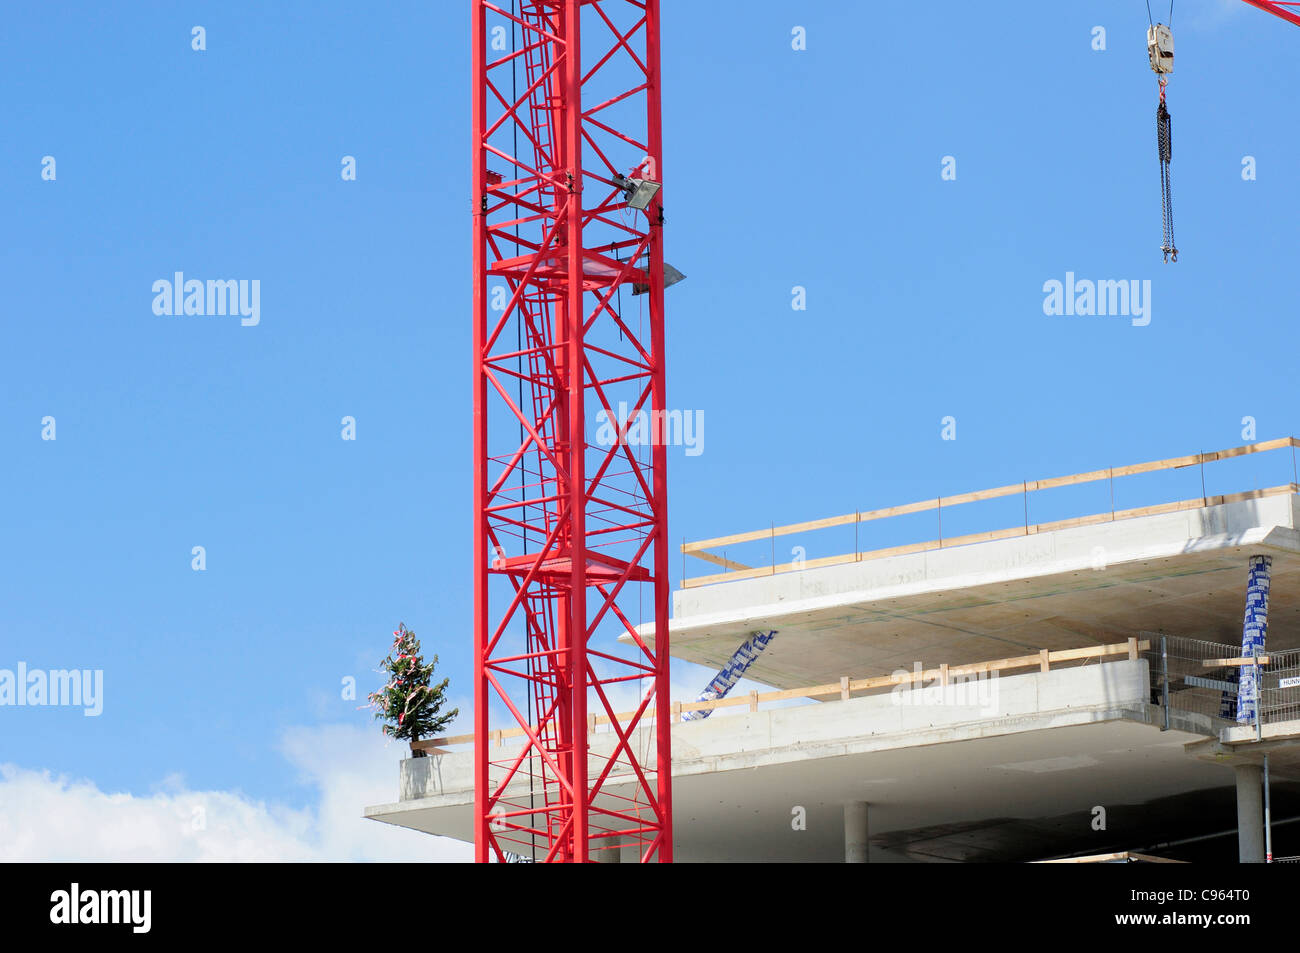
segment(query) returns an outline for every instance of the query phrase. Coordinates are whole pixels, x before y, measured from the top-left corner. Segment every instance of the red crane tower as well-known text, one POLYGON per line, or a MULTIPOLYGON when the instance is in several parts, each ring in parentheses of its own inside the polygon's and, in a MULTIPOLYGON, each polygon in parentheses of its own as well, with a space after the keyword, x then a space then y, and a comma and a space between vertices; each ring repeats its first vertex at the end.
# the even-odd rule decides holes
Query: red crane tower
POLYGON ((585 862, 601 851, 634 845, 642 862, 672 860, 668 623, 669 609, 665 446, 664 297, 659 0, 473 0, 474 499, 475 859, 585 862), (627 430, 643 414, 649 440, 632 441, 627 430), (653 648, 635 632, 639 622, 654 623, 653 648))

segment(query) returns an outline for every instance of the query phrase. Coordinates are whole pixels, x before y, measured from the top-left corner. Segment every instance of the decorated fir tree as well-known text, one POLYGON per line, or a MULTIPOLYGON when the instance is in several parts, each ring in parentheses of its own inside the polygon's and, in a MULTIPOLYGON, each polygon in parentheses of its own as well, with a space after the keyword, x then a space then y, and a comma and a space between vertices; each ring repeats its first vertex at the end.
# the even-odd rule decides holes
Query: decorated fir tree
POLYGON ((438 660, 437 654, 426 664, 421 656, 420 644, 414 632, 399 624, 390 653, 382 662, 382 670, 389 674, 389 681, 384 687, 368 696, 376 718, 385 721, 382 731, 394 739, 416 741, 441 734, 458 714, 458 708, 444 714, 441 710, 446 702, 445 693, 449 680, 445 678, 435 686, 431 682, 438 660))

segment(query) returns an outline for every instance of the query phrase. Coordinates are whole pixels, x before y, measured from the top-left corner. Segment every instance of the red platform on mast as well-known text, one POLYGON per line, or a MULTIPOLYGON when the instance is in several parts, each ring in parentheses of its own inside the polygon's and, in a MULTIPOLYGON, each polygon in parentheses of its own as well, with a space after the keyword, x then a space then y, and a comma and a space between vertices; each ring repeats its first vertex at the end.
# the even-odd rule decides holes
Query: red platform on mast
MULTIPOLYGON (((491 275, 523 279, 532 271, 532 280, 547 279, 564 281, 568 278, 569 257, 566 252, 543 256, 527 255, 504 259, 492 263, 488 270, 491 275)), ((594 258, 588 253, 584 258, 583 276, 587 287, 610 287, 623 275, 620 283, 646 284, 649 280, 646 270, 628 266, 624 272, 623 263, 594 258)))
MULTIPOLYGON (((492 566, 492 572, 525 575, 537 564, 536 576, 552 582, 568 582, 572 579, 573 561, 570 556, 558 556, 543 559, 539 564, 536 556, 532 554, 523 554, 495 560, 492 566)), ((630 582, 652 582, 652 574, 642 566, 633 564, 629 573, 627 561, 589 552, 586 554, 584 575, 587 587, 613 583, 625 577, 630 582)))

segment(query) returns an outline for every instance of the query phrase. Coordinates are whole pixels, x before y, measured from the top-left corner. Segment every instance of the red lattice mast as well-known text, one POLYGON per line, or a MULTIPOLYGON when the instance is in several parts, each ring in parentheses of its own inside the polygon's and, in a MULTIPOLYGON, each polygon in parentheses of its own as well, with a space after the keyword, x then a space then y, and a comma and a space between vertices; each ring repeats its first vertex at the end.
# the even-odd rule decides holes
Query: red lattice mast
POLYGON ((636 446, 620 423, 645 412, 653 435, 665 417, 662 191, 645 201, 662 179, 658 0, 523 0, 517 5, 473 0, 474 496, 476 859, 582 862, 627 844, 646 862, 672 860, 668 624, 666 453, 661 438, 636 446), (658 640, 652 649, 635 632, 639 623, 653 623, 658 640))

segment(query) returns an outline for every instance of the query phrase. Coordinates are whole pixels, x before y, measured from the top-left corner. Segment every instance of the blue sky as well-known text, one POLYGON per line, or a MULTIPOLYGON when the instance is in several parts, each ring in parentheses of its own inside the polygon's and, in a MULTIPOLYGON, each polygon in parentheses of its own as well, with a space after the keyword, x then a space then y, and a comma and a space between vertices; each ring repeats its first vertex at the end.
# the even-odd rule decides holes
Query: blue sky
MULTIPOLYGON (((0 763, 86 779, 104 791, 223 790, 298 808, 320 795, 304 775, 304 736, 376 731, 339 686, 350 675, 368 692, 398 620, 417 630, 468 715, 470 558, 469 53, 465 3, 151 3, 12 6, 0 21, 0 216, 4 223, 4 344, 0 358, 0 667, 103 668, 106 710, 0 709, 0 763), (261 280, 261 321, 154 315, 152 282, 174 274, 261 280), (344 415, 356 417, 357 440, 339 439, 344 415), (340 179, 342 156, 356 157, 356 181, 340 179), (193 25, 206 28, 206 51, 191 50, 193 25), (206 547, 207 570, 190 570, 195 545, 206 547), (43 417, 57 419, 57 440, 41 440, 43 417), (55 181, 40 176, 45 155, 57 160, 55 181)), ((1146 64, 1143 3, 666 3, 663 16, 667 257, 690 277, 669 292, 669 405, 704 413, 704 453, 670 456, 670 535, 695 539, 1030 479, 1238 445, 1244 416, 1256 417, 1259 440, 1296 433, 1292 282, 1300 136, 1290 114, 1300 30, 1233 0, 1179 1, 1173 18, 1179 58, 1168 96, 1174 124, 1173 193, 1181 262, 1161 264, 1154 80, 1146 64), (1151 322, 1043 314, 1043 283, 1069 272, 1089 278, 1151 280, 1151 322), (941 418, 952 415, 959 439, 941 440, 941 418), (1258 179, 1242 180, 1242 157, 1255 156, 1258 179), (791 310, 793 287, 806 288, 807 311, 791 310), (792 27, 806 28, 807 50, 791 49, 792 27), (956 158, 956 180, 940 179, 943 156, 956 158), (1096 25, 1106 27, 1106 50, 1091 49, 1096 25)), ((1243 480, 1286 482, 1259 464, 1243 480)), ((396 768, 377 783, 396 796, 396 768)), ((683 685, 709 674, 682 669, 683 685)))

